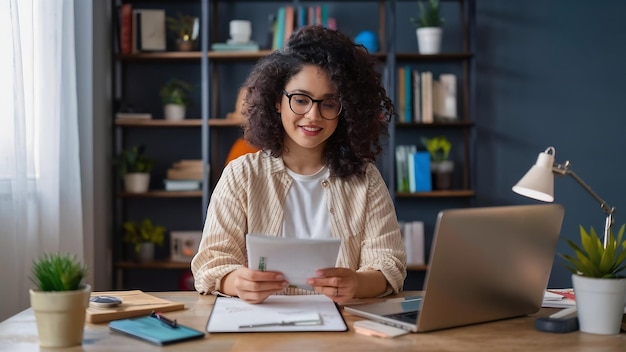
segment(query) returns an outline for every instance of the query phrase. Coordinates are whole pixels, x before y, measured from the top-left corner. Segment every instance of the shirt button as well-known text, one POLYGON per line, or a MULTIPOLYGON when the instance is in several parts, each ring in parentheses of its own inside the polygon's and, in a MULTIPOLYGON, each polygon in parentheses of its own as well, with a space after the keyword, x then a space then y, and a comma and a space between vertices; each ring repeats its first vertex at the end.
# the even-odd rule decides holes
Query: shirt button
POLYGON ((323 182, 321 183, 324 188, 327 188, 329 184, 327 180, 323 180, 325 181, 321 181, 323 182))
POLYGON ((334 208, 330 208, 330 210, 329 210, 331 214, 334 214, 335 212, 334 208))

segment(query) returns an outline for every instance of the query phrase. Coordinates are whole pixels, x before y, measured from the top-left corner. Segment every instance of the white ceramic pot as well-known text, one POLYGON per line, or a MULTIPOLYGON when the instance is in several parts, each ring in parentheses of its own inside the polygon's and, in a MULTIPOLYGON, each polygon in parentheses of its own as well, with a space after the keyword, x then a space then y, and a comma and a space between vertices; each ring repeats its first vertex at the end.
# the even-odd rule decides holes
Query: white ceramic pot
POLYGON ((624 310, 626 287, 626 278, 612 279, 591 278, 578 275, 572 275, 572 281, 575 294, 579 326, 580 331, 588 333, 606 335, 612 335, 619 334, 624 310))
POLYGON ((185 117, 186 109, 185 105, 173 104, 167 104, 165 105, 164 106, 164 116, 166 120, 183 120, 185 117))
POLYGON ((124 182, 125 190, 130 193, 143 193, 148 191, 149 187, 150 177, 150 173, 129 173, 124 176, 124 182))
POLYGON ((418 46, 419 54, 436 54, 440 53, 442 36, 442 29, 438 27, 421 27, 416 30, 418 46))
POLYGON ((91 285, 85 284, 81 290, 71 291, 63 291, 47 292, 36 290, 30 290, 30 300, 31 306, 35 314, 39 339, 39 343, 41 347, 67 347, 81 345, 82 343, 85 321, 86 308, 88 307, 91 289, 91 285))

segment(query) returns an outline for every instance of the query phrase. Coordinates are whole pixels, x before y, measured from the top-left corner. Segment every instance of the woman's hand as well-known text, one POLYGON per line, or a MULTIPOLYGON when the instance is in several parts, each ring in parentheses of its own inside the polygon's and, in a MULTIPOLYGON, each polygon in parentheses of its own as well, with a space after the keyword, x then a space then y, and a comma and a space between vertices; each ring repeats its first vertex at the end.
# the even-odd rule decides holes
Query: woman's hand
POLYGON ((357 290, 358 282, 356 272, 350 269, 344 268, 328 268, 316 270, 317 277, 307 279, 307 284, 314 286, 314 291, 321 293, 327 296, 337 303, 343 303, 353 299, 357 290))
POLYGON ((269 296, 283 289, 289 285, 280 272, 253 270, 246 267, 242 267, 225 276, 225 293, 234 291, 239 298, 249 303, 261 303, 269 296))

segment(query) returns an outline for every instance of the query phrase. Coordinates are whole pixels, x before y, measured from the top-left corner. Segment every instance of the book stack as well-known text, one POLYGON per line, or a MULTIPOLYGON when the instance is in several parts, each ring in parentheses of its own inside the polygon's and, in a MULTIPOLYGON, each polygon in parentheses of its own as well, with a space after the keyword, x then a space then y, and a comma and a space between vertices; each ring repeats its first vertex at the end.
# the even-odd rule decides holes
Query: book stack
POLYGON ((455 120, 458 118, 457 111, 457 88, 456 75, 450 73, 444 74, 440 74, 438 80, 433 78, 433 73, 428 71, 421 72, 408 66, 402 66, 397 69, 398 77, 398 101, 399 123, 432 123, 436 120, 442 122, 455 120))
POLYGON ((128 54, 144 51, 166 51, 166 17, 165 10, 161 9, 134 9, 131 4, 125 3, 120 6, 118 10, 117 27, 117 40, 119 53, 128 54))
POLYGON ((425 151, 418 151, 416 145, 397 145, 395 150, 396 158, 396 186, 397 192, 427 192, 432 191, 431 166, 431 162, 429 153, 425 151))
POLYGON ((202 160, 181 160, 174 163, 167 171, 167 177, 164 181, 165 189, 167 191, 193 191, 200 190, 202 186, 203 174, 203 164, 202 160))
POLYGON ((423 221, 409 221, 407 222, 400 222, 401 234, 405 247, 407 259, 407 265, 425 265, 425 250, 424 225, 423 221))
POLYGON ((274 21, 272 27, 273 36, 271 45, 273 50, 280 49, 284 47, 295 28, 313 25, 320 25, 332 29, 337 29, 336 19, 329 16, 328 6, 325 4, 309 6, 300 5, 296 7, 290 5, 286 6, 280 7, 274 17, 274 21))

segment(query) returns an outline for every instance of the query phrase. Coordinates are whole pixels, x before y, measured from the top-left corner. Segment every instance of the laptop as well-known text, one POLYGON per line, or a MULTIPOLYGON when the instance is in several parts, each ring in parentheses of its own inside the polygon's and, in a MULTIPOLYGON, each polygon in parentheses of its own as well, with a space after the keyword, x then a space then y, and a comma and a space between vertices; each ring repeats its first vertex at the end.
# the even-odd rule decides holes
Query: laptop
POLYGON ((541 204, 457 209, 443 210, 438 214, 423 295, 389 299, 378 303, 349 304, 344 307, 347 312, 414 332, 425 332, 522 316, 537 312, 540 308, 549 278, 564 214, 564 210, 561 204, 541 204))

